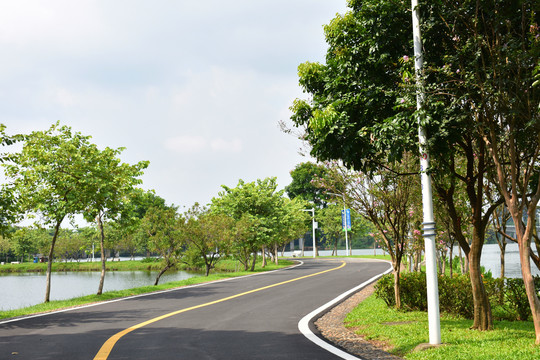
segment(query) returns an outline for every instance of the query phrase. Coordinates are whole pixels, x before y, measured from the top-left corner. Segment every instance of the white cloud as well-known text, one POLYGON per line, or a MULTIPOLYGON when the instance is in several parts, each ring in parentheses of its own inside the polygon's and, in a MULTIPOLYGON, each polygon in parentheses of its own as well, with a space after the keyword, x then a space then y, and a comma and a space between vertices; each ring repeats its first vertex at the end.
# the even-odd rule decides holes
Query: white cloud
POLYGON ((216 139, 215 139, 210 142, 210 148, 214 151, 219 152, 234 153, 238 153, 242 151, 242 143, 240 139, 234 139, 229 141, 220 138, 216 139))
POLYGON ((209 152, 220 153, 238 153, 242 151, 242 141, 237 138, 231 140, 227 140, 222 138, 214 138, 209 140, 202 136, 177 136, 166 139, 164 144, 166 149, 170 150, 177 153, 190 154, 209 152))
POLYGON ((204 137, 200 136, 176 136, 178 137, 168 138, 165 142, 165 147, 170 150, 180 153, 195 153, 199 152, 203 150, 207 147, 208 143, 204 137))

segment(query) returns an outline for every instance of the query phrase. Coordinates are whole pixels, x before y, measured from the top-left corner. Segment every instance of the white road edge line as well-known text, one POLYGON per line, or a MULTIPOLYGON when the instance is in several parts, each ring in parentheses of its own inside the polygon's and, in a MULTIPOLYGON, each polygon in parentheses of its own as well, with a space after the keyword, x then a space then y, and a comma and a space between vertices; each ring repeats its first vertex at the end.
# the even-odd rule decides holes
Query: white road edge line
POLYGON ((70 308, 43 313, 36 314, 23 317, 0 321, 0 325, 40 317, 87 308, 97 306, 103 305, 126 300, 136 298, 149 296, 186 289, 203 286, 216 283, 229 281, 244 278, 286 270, 295 268, 304 264, 304 262, 300 260, 294 260, 299 262, 298 264, 284 268, 265 272, 260 272, 243 276, 235 277, 219 280, 203 283, 185 286, 153 292, 125 297, 86 305, 77 306, 70 308))
MULTIPOLYGON (((339 296, 303 317, 298 324, 298 328, 303 335, 309 340, 333 354, 347 360, 365 360, 350 354, 336 347, 321 339, 310 330, 309 324, 313 318, 322 312, 331 307, 345 298, 386 274, 392 271, 392 265, 390 268, 384 272, 371 278, 365 282, 346 292, 340 295, 339 296)), ((389 261, 384 261, 391 264, 389 261)))

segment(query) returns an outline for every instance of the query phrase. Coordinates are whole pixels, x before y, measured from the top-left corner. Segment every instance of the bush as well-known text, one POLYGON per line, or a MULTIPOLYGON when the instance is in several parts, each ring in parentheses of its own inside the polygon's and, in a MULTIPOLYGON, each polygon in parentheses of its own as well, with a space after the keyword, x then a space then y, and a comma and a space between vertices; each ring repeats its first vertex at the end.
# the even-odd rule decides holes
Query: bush
MULTIPOLYGON (((504 279, 497 279, 487 276, 483 281, 491 304, 500 306, 509 313, 509 319, 520 320, 530 319, 531 313, 524 285, 523 280, 510 278, 504 279)), ((444 276, 439 276, 438 281, 440 310, 447 313, 462 316, 469 319, 473 319, 474 311, 473 299, 469 276, 465 274, 452 277, 444 276)), ((402 309, 411 310, 427 311, 426 277, 425 273, 404 273, 400 278, 400 282, 402 309)), ((386 274, 375 284, 375 297, 382 299, 390 307, 395 306, 393 274, 386 274)), ((536 276, 535 281, 536 290, 540 289, 540 277, 536 276)))
POLYGON ((401 273, 400 282, 401 299, 403 308, 411 311, 416 310, 423 311, 427 310, 427 291, 426 278, 425 274, 415 272, 411 273, 401 273))
POLYGON ((374 292, 376 297, 384 301, 389 308, 395 306, 395 299, 393 281, 393 274, 386 274, 381 277, 377 282, 374 287, 374 292))
POLYGON ((474 314, 473 298, 469 276, 465 275, 458 275, 451 278, 447 276, 441 276, 438 278, 439 288, 439 302, 440 310, 447 313, 459 315, 468 318, 472 318, 474 314))

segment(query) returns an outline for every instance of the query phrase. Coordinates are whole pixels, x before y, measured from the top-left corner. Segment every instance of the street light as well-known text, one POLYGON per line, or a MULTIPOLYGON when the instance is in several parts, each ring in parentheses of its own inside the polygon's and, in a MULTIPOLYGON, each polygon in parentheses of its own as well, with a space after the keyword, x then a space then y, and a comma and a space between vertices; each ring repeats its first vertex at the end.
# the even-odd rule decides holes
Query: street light
MULTIPOLYGON (((346 220, 345 220, 344 224, 345 224, 344 228, 345 232, 346 248, 346 255, 353 255, 349 253, 348 238, 348 234, 346 220)), ((341 196, 343 200, 343 212, 344 210, 343 216, 346 216, 346 211, 345 194, 341 194, 332 193, 328 192, 327 194, 337 196, 341 196)), ((352 254, 352 250, 351 248, 351 252, 352 254)))
POLYGON ((305 211, 312 212, 312 222, 313 240, 313 258, 317 257, 316 256, 316 246, 315 231, 316 227, 315 218, 315 209, 313 208, 311 209, 304 209, 301 211, 305 211))
MULTIPOLYGON (((435 226, 433 210, 432 196, 431 177, 428 172, 429 166, 429 155, 425 149, 425 145, 427 141, 426 131, 419 120, 419 137, 421 158, 420 163, 422 190, 424 223, 423 224, 425 247, 427 294, 429 333, 430 344, 436 345, 441 343, 439 300, 436 257, 435 236, 435 226)), ((421 110, 423 106, 424 98, 423 86, 421 78, 423 66, 423 60, 421 36, 418 6, 418 0, 411 0, 413 29, 414 52, 415 58, 415 70, 417 82, 417 109, 421 110)))

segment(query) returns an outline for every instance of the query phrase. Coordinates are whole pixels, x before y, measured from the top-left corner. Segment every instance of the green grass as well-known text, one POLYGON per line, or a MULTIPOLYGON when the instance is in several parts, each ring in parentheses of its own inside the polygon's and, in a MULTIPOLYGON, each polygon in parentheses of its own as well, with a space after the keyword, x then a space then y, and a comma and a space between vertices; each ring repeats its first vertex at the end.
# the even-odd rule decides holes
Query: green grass
MULTIPOLYGON (((107 271, 141 271, 160 270, 161 266, 160 262, 148 262, 137 260, 132 261, 107 261, 106 264, 107 271)), ((79 262, 53 262, 52 267, 52 272, 73 271, 101 271, 101 263, 99 260, 92 262, 83 261, 79 262)), ((39 272, 46 272, 47 267, 47 263, 38 263, 27 262, 19 264, 6 264, 0 266, 0 274, 18 273, 39 272)), ((236 261, 229 259, 224 259, 216 264, 215 271, 221 272, 226 271, 235 271, 243 267, 236 261)), ((183 264, 178 264, 178 270, 182 270, 203 271, 203 269, 192 269, 183 264)), ((267 271, 260 267, 260 259, 256 267, 255 271, 267 271)), ((267 268, 272 268, 272 264, 269 262, 267 268)))
POLYGON ((409 359, 462 359, 466 360, 493 359, 540 359, 540 346, 534 346, 535 338, 533 322, 525 322, 495 321, 495 329, 491 331, 482 331, 470 330, 473 321, 441 314, 441 339, 444 346, 417 352, 412 352, 417 345, 429 342, 428 318, 426 312, 401 312, 387 307, 383 301, 372 295, 360 304, 348 315, 345 321, 347 327, 352 327, 367 339, 382 341, 390 345, 392 353, 409 359))
MULTIPOLYGON (((149 270, 157 270, 161 267, 159 262, 145 262, 137 260, 133 261, 106 261, 106 267, 108 271, 126 271, 149 270)), ((99 260, 92 262, 83 261, 79 262, 53 262, 52 266, 52 270, 56 272, 67 271, 101 271, 101 262, 99 260)), ((0 267, 0 273, 13 273, 36 272, 46 272, 47 267, 47 263, 38 263, 27 262, 19 264, 6 264, 0 267)))
MULTIPOLYGON (((50 301, 50 302, 14 310, 0 311, 0 319, 4 319, 35 314, 94 303, 158 291, 224 279, 229 278, 253 274, 255 272, 261 272, 274 270, 292 265, 294 262, 286 260, 279 260, 279 266, 269 262, 265 268, 261 268, 261 261, 257 262, 254 272, 236 271, 229 271, 237 267, 236 263, 231 260, 225 260, 218 263, 218 270, 222 271, 218 273, 211 272, 208 277, 201 276, 189 278, 185 280, 166 283, 155 286, 147 286, 130 289, 106 292, 101 295, 89 295, 67 300, 50 301)), ((132 269, 132 266, 126 266, 126 268, 132 269)))

